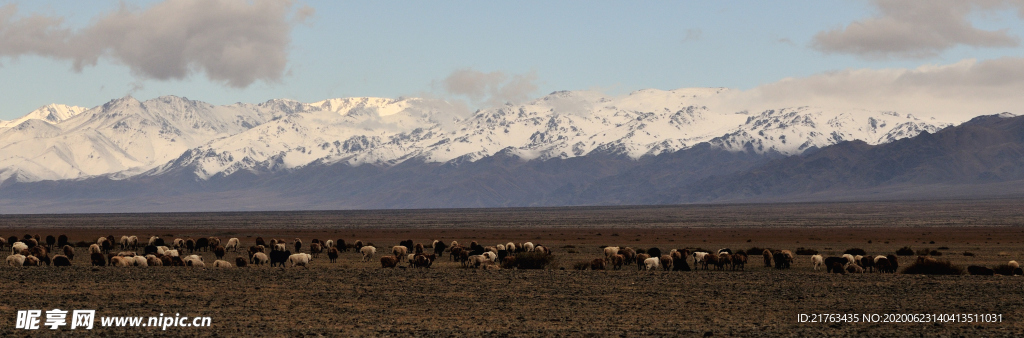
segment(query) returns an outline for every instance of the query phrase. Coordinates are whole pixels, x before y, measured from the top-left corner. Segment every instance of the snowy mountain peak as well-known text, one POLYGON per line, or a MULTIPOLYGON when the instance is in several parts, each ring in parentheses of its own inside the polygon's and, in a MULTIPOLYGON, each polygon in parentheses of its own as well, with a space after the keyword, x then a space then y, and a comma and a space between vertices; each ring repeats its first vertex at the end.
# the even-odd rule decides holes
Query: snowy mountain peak
POLYGON ((726 92, 725 88, 684 88, 673 90, 639 90, 623 96, 608 96, 596 91, 558 91, 526 103, 478 110, 474 114, 449 102, 431 99, 359 97, 330 99, 307 104, 282 98, 261 103, 218 106, 177 96, 164 96, 142 102, 127 96, 88 110, 56 109, 21 128, 0 129, 0 182, 12 176, 22 181, 72 179, 101 175, 117 178, 159 174, 173 170, 184 170, 202 179, 241 171, 266 172, 289 170, 313 164, 332 164, 392 166, 411 159, 428 162, 471 162, 499 154, 513 155, 525 161, 585 156, 589 154, 611 154, 637 158, 675 152, 706 142, 720 149, 745 152, 795 154, 852 139, 877 144, 939 130, 949 124, 932 119, 891 112, 802 107, 740 113, 720 111, 703 105, 706 98, 726 92))
POLYGON ((87 108, 60 104, 50 104, 39 108, 31 112, 20 118, 9 121, 0 121, 0 129, 9 128, 14 127, 28 120, 39 120, 54 124, 61 122, 84 112, 87 108))

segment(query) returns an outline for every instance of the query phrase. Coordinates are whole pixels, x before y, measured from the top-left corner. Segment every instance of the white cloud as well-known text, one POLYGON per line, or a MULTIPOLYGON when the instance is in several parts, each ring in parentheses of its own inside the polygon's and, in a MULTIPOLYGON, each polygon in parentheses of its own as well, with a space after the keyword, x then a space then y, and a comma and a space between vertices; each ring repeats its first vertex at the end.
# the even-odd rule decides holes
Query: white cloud
POLYGON ((486 73, 468 68, 454 71, 442 81, 444 91, 452 95, 464 96, 476 105, 484 104, 490 106, 496 106, 508 103, 520 103, 529 99, 529 95, 537 91, 536 81, 538 76, 533 72, 509 76, 499 71, 486 73))
POLYGON ((1024 95, 1020 95, 1024 90, 1024 58, 1007 57, 998 59, 982 61, 971 59, 947 65, 927 65, 912 69, 854 69, 823 73, 801 78, 790 78, 744 91, 732 91, 709 100, 708 105, 731 111, 755 111, 807 105, 831 108, 849 108, 893 111, 921 116, 935 116, 951 122, 966 120, 977 115, 994 114, 1007 111, 1019 114, 1024 113, 1024 95))
POLYGON ((975 28, 967 16, 977 10, 996 10, 1012 8, 1024 11, 1024 1, 1016 0, 871 0, 872 4, 879 10, 878 16, 854 22, 843 28, 819 32, 814 36, 811 46, 821 52, 851 54, 871 59, 902 58, 922 58, 931 57, 959 45, 978 47, 1010 47, 1019 45, 1020 39, 1004 30, 989 31, 975 28))
POLYGON ((241 0, 167 0, 145 9, 138 9, 123 5, 117 10, 93 19, 89 26, 76 30, 63 27, 63 18, 34 14, 18 18, 16 5, 0 6, 0 57, 17 57, 23 55, 35 55, 73 61, 74 70, 81 71, 84 67, 96 65, 99 58, 109 58, 128 66, 137 77, 159 80, 182 79, 194 73, 204 73, 209 79, 242 89, 259 80, 270 82, 278 81, 284 73, 288 59, 288 50, 292 26, 313 14, 312 8, 302 7, 291 20, 293 2, 285 0, 276 1, 268 0, 247 1, 241 0))

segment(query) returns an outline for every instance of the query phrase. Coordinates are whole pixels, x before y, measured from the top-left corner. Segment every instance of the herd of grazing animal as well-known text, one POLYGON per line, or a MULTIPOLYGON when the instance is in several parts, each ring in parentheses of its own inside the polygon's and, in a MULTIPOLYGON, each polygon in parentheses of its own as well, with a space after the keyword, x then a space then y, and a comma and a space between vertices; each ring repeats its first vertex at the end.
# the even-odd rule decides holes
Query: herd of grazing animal
MULTIPOLYGON (((66 235, 54 236, 25 235, 22 239, 17 237, 0 238, 0 247, 9 247, 11 251, 6 260, 8 266, 72 266, 76 258, 94 266, 135 267, 170 266, 207 267, 201 252, 210 252, 217 258, 208 266, 216 268, 226 268, 268 265, 272 267, 308 267, 325 252, 330 263, 336 263, 340 254, 351 251, 360 256, 363 262, 379 261, 382 268, 408 267, 413 268, 430 268, 436 260, 448 253, 450 260, 466 268, 495 269, 516 267, 516 256, 525 253, 551 255, 550 248, 529 242, 522 243, 510 242, 487 246, 474 242, 464 245, 454 241, 447 243, 437 240, 429 244, 404 240, 379 257, 375 245, 356 240, 350 244, 342 239, 322 241, 313 238, 307 245, 299 237, 292 240, 255 238, 255 243, 246 249, 238 238, 231 238, 224 242, 216 237, 178 238, 168 241, 159 236, 152 236, 147 240, 132 235, 99 237, 95 242, 70 243, 66 235), (229 253, 236 255, 231 259, 224 259, 229 253), (79 247, 84 247, 85 253, 78 253, 79 247)), ((795 255, 789 250, 764 249, 760 252, 735 251, 726 248, 711 252, 702 250, 674 249, 664 252, 658 248, 648 249, 611 246, 602 248, 604 256, 585 263, 591 270, 619 270, 634 263, 638 270, 688 271, 695 270, 745 270, 751 255, 761 255, 764 268, 789 269, 795 262, 795 255)), ((845 255, 826 257, 816 254, 810 256, 810 267, 815 271, 844 274, 859 273, 896 273, 900 265, 897 255, 845 255)), ((972 274, 990 275, 992 270, 972 265, 968 270, 972 274)), ((1005 265, 1017 272, 1020 265, 1014 260, 1005 265)), ((921 257, 918 261, 928 261, 930 257, 921 257)))

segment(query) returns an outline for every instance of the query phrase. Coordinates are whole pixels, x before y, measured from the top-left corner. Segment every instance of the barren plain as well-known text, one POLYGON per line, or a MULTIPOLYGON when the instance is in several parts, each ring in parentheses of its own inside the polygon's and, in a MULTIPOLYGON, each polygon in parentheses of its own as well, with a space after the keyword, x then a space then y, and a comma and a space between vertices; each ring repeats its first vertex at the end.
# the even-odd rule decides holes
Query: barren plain
MULTIPOLYGON (((634 264, 617 271, 573 270, 575 263, 601 257, 603 245, 669 249, 809 248, 834 257, 857 247, 871 254, 893 254, 898 248, 928 249, 957 265, 993 265, 1024 259, 1024 211, 1020 200, 986 200, 807 204, 565 208, 167 214, 51 215, 0 215, 1 236, 68 235, 71 242, 92 242, 105 235, 172 238, 237 237, 245 249, 259 236, 270 238, 362 241, 378 247, 377 257, 365 263, 357 252, 343 253, 337 264, 320 255, 306 268, 271 268, 267 266, 222 269, 181 267, 91 267, 84 247, 77 248, 73 267, 0 267, 0 336, 67 334, 63 331, 14 329, 18 309, 96 309, 98 316, 156 316, 161 313, 213 317, 211 328, 93 328, 98 335, 335 336, 1017 336, 1024 334, 1024 276, 932 276, 872 273, 837 275, 813 270, 809 256, 798 256, 791 270, 764 268, 755 255, 743 271, 638 271, 634 264), (381 269, 378 258, 402 239, 427 244, 434 240, 491 245, 508 242, 531 242, 551 248, 556 261, 547 270, 482 270, 465 268, 445 256, 428 269, 381 269), (799 323, 798 314, 851 314, 1002 314, 1001 323, 799 323)), ((226 255, 227 261, 246 254, 241 250, 226 255)), ((901 267, 912 263, 914 256, 902 256, 901 267)), ((201 252, 208 264, 215 259, 211 252, 201 252)))

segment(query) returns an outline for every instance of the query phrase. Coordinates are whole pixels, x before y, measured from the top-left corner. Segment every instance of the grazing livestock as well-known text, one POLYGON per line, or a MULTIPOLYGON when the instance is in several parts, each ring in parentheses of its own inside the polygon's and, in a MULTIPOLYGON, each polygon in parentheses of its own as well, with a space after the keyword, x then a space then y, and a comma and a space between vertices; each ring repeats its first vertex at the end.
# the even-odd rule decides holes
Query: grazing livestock
POLYGON ((235 261, 235 265, 238 267, 246 267, 247 265, 247 260, 241 257, 236 257, 235 261))
POLYGON ((106 259, 102 253, 95 252, 90 255, 91 262, 93 266, 106 266, 107 262, 106 259))
POLYGON ((270 256, 270 267, 279 266, 284 267, 284 265, 287 261, 290 256, 292 255, 290 251, 284 250, 285 251, 280 251, 274 250, 276 251, 271 251, 270 256))
POLYGON ((196 238, 194 245, 194 251, 208 251, 210 247, 210 242, 209 238, 202 237, 197 239, 196 238))
POLYGON ((327 254, 329 259, 331 263, 335 263, 336 262, 338 257, 339 257, 339 252, 338 248, 334 247, 332 247, 328 249, 328 253, 327 254))
POLYGON ((525 252, 533 252, 535 248, 534 244, 531 242, 527 242, 523 244, 523 248, 525 252))
POLYGON ((726 265, 730 265, 731 267, 732 261, 732 255, 728 253, 723 252, 719 254, 718 253, 718 258, 716 264, 715 262, 716 269, 720 270, 724 270, 724 266, 726 265))
POLYGON ((841 256, 843 257, 842 258, 846 259, 846 261, 843 266, 847 266, 851 264, 855 264, 856 260, 854 256, 850 254, 845 254, 841 256))
POLYGON ((414 266, 418 268, 429 268, 434 260, 436 256, 432 254, 428 255, 422 254, 416 254, 413 260, 414 262, 414 266))
POLYGON ((621 254, 617 254, 610 257, 610 263, 613 269, 617 270, 621 269, 625 261, 625 257, 621 254))
POLYGON ((408 249, 406 246, 402 245, 397 245, 399 246, 394 246, 392 249, 392 254, 401 262, 406 255, 408 254, 408 249))
POLYGON ((635 250, 629 247, 626 247, 619 250, 619 254, 623 255, 625 259, 624 261, 624 265, 627 265, 632 264, 635 259, 636 254, 637 254, 635 250))
POLYGON ((58 267, 67 266, 71 266, 71 261, 67 256, 63 255, 55 255, 53 258, 52 263, 53 261, 53 266, 58 267))
POLYGON ((382 268, 394 268, 398 265, 398 261, 397 257, 391 256, 382 256, 380 260, 382 268))
POLYGON ((899 267, 898 257, 895 255, 890 254, 886 256, 889 262, 890 267, 888 272, 895 273, 899 267))
POLYGON ((849 264, 846 268, 847 272, 852 273, 863 273, 864 269, 863 268, 856 264, 849 264))
POLYGON ((266 247, 267 246, 266 242, 264 238, 260 236, 261 237, 257 237, 255 241, 257 246, 262 246, 266 247))
POLYGON ((470 255, 467 260, 467 264, 471 267, 480 267, 487 262, 491 261, 484 256, 482 255, 470 255))
POLYGON ((179 238, 175 238, 172 242, 172 247, 179 250, 185 248, 186 248, 186 241, 183 239, 179 238))
POLYGON ((649 271, 650 270, 655 270, 659 268, 660 266, 660 258, 656 257, 652 257, 644 260, 643 265, 645 270, 649 271))
POLYGON ((133 260, 134 266, 144 267, 148 267, 149 266, 147 257, 143 256, 136 256, 129 260, 133 260))
POLYGON ((226 248, 223 246, 217 245, 213 250, 215 255, 217 259, 222 259, 226 253, 226 248))
POLYGON ((833 271, 835 264, 839 264, 841 270, 843 265, 845 265, 846 259, 842 257, 829 257, 825 258, 823 262, 826 268, 827 272, 837 272, 833 271))
POLYGON ((673 271, 691 271, 686 259, 689 254, 689 251, 685 249, 681 251, 673 250, 670 254, 673 260, 672 267, 673 271))
POLYGON ((481 255, 484 256, 484 257, 492 262, 497 262, 497 254, 493 252, 487 251, 489 252, 485 252, 481 255))
POLYGON ((508 251, 512 252, 516 252, 517 248, 516 244, 512 242, 507 242, 509 243, 505 244, 505 249, 508 251))
POLYGON ((774 261, 772 252, 768 249, 764 249, 762 253, 762 254, 764 261, 764 266, 768 268, 772 268, 772 262, 774 261))
POLYGON ((75 255, 75 251, 74 248, 69 245, 64 245, 62 249, 63 253, 63 255, 67 257, 69 260, 73 260, 75 255))
POLYGON ((266 253, 260 252, 255 252, 252 258, 252 263, 256 265, 260 265, 267 264, 271 261, 270 260, 266 253))
POLYGON ((891 265, 887 257, 879 255, 874 258, 873 265, 877 271, 883 273, 890 272, 891 268, 891 265))
POLYGON ((346 243, 344 239, 339 239, 335 242, 335 246, 339 249, 340 252, 347 252, 348 250, 347 244, 346 243))
MULTIPOLYGON (((846 272, 844 268, 843 269, 843 264, 839 261, 834 261, 827 267, 829 271, 835 273, 846 274, 846 272)), ((832 258, 834 257, 829 257, 832 258)))
POLYGON ((363 249, 361 248, 365 246, 361 240, 358 240, 354 242, 353 247, 356 251, 363 249))
POLYGON ((301 253, 302 243, 301 239, 300 238, 296 238, 293 244, 295 249, 296 254, 297 253, 301 253))
POLYGON ((619 247, 615 247, 609 246, 611 247, 606 247, 603 249, 605 257, 606 260, 610 260, 610 257, 614 255, 619 254, 618 253, 620 249, 619 247))
POLYGON ((434 255, 438 257, 442 257, 444 252, 447 248, 448 247, 444 242, 440 241, 435 241, 433 244, 433 249, 434 255))
POLYGON ((48 250, 52 250, 52 248, 56 243, 56 239, 54 236, 50 235, 48 235, 45 240, 46 246, 48 250))
POLYGON ((12 255, 7 256, 6 261, 9 266, 16 267, 20 267, 25 265, 26 257, 26 256, 19 254, 12 254, 12 255))
POLYGON ((733 254, 733 251, 731 249, 727 248, 723 248, 717 251, 719 252, 716 252, 720 255, 725 254, 729 254, 729 255, 733 254))
POLYGON ((198 255, 190 255, 186 257, 182 260, 186 263, 186 266, 190 266, 205 267, 205 265, 202 257, 198 255))
POLYGON ((818 271, 820 267, 824 267, 824 260, 823 256, 819 254, 816 254, 811 256, 811 258, 813 266, 814 271, 818 271))
POLYGON ((869 256, 866 256, 859 258, 859 263, 861 267, 870 272, 874 270, 874 257, 869 256))
POLYGON ((25 256, 24 266, 39 266, 40 262, 39 258, 35 256, 29 255, 30 256, 25 256))
POLYGON ((165 252, 164 254, 171 257, 178 257, 179 255, 179 251, 177 250, 165 250, 165 252))
POLYGON ((311 243, 310 246, 310 252, 314 258, 315 258, 319 257, 319 254, 323 252, 323 248, 320 243, 311 243))
POLYGON ((736 253, 732 255, 732 266, 731 264, 733 270, 739 269, 740 270, 745 270, 745 265, 747 262, 747 255, 741 251, 736 253))
POLYGON ((21 252, 23 250, 27 250, 30 248, 29 247, 26 243, 18 241, 19 242, 14 242, 12 245, 12 254, 21 252))
POLYGON ((216 260, 213 265, 214 268, 229 268, 233 267, 232 264, 226 261, 222 260, 216 260))
POLYGON ((1014 260, 1010 260, 1007 265, 1011 268, 1014 269, 1018 268, 1020 267, 1019 263, 1014 260))
POLYGON ((671 256, 669 255, 662 255, 661 257, 660 255, 659 265, 661 266, 664 271, 670 271, 672 268, 673 260, 671 256))
POLYGON ((647 250, 646 253, 652 257, 660 257, 662 254, 661 250, 659 248, 655 247, 647 250))
POLYGON ((150 266, 160 266, 164 265, 162 259, 157 257, 154 255, 149 255, 145 257, 147 261, 147 265, 150 266))
POLYGON ((416 243, 413 250, 415 254, 420 254, 424 253, 424 246, 420 243, 416 243))
POLYGON ((376 251, 375 247, 371 246, 364 246, 359 249, 363 257, 362 258, 363 261, 367 261, 371 259, 375 255, 376 251))
MULTIPOLYGON (((68 239, 69 238, 65 235, 63 234, 58 236, 57 241, 57 247, 61 247, 65 246, 69 244, 68 239)), ((2 243, 2 239, 0 239, 0 243, 2 243)))
POLYGON ((696 269, 699 267, 703 267, 706 269, 707 263, 706 265, 705 259, 708 254, 708 252, 694 252, 690 255, 693 257, 694 261, 694 268, 696 269))
POLYGON ((646 260, 650 258, 650 255, 649 255, 645 253, 640 253, 642 254, 637 254, 635 258, 637 267, 638 267, 638 270, 643 270, 645 266, 644 263, 646 260))
POLYGON ((232 252, 237 252, 239 245, 239 239, 237 238, 230 238, 224 246, 225 250, 232 250, 232 252))
POLYGON ((605 260, 600 258, 592 260, 591 265, 590 263, 591 270, 605 270, 606 264, 605 260))
POLYGON ((793 261, 793 254, 788 250, 781 250, 772 254, 773 256, 776 269, 786 269, 790 268, 791 264, 793 261))
POLYGON ((184 241, 186 250, 190 253, 194 252, 196 249, 196 241, 190 238, 184 241))
POLYGON ((184 266, 186 265, 184 261, 183 261, 181 257, 176 256, 174 257, 170 257, 170 266, 184 266))

